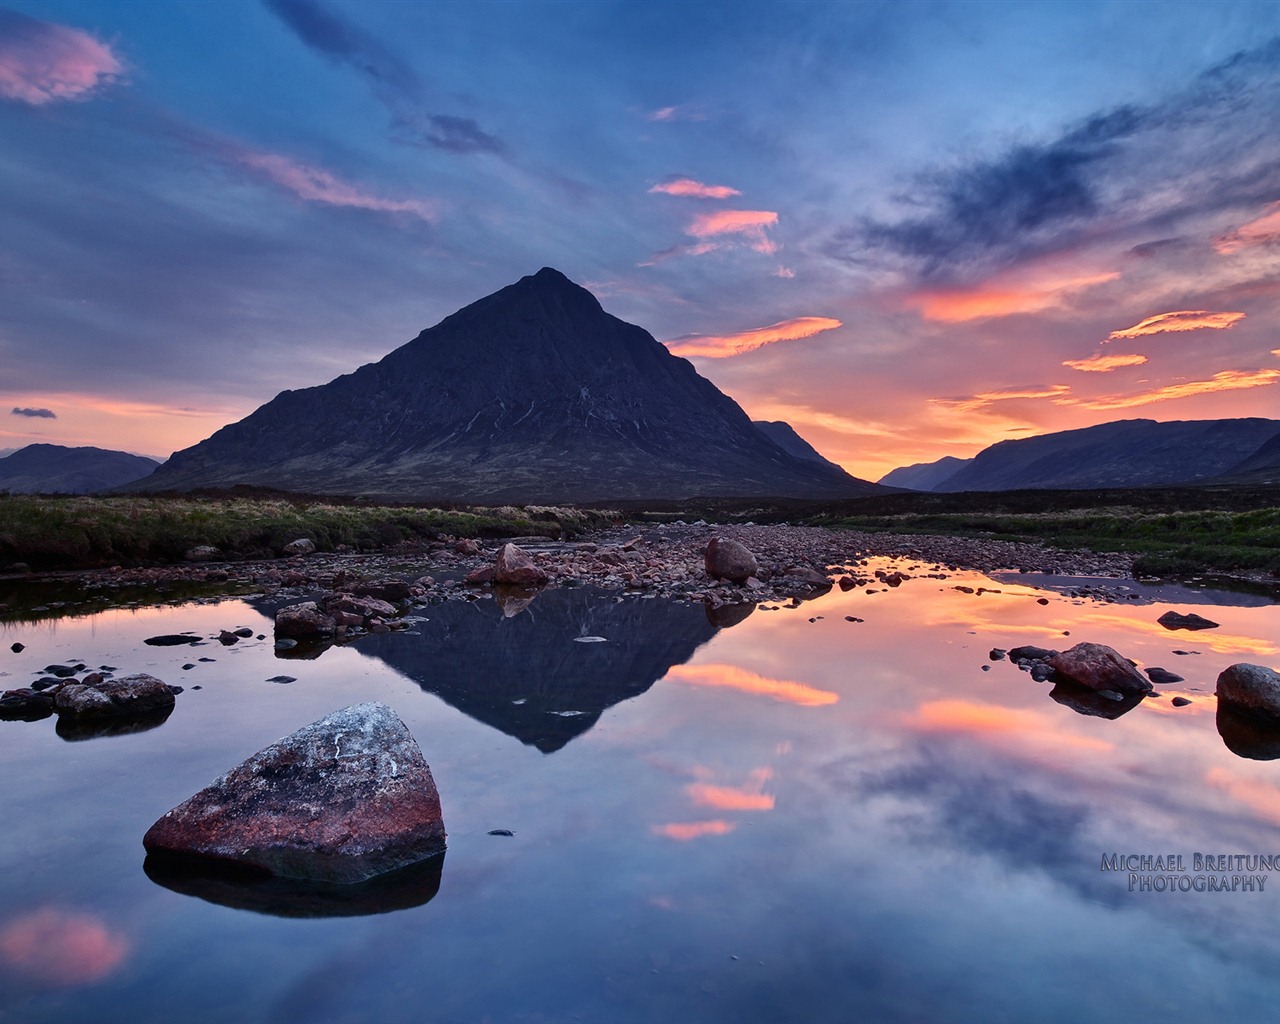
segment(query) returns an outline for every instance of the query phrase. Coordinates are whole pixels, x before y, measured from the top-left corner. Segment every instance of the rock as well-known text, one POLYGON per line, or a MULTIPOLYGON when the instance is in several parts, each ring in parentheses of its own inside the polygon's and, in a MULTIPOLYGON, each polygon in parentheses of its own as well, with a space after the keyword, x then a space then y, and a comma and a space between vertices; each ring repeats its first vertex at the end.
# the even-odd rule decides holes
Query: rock
POLYGON ((351 594, 330 594, 323 598, 323 609, 326 614, 333 615, 340 613, 358 616, 362 623, 373 618, 387 618, 396 616, 396 608, 388 602, 375 597, 362 597, 351 594))
POLYGON ((493 569, 493 583, 532 587, 543 586, 550 578, 547 573, 536 565, 528 554, 513 543, 507 543, 498 553, 493 569))
POLYGON ((322 612, 315 602, 310 601, 283 607, 276 612, 275 625, 276 637, 328 637, 334 634, 336 625, 332 617, 322 612))
POLYGON ((61 715, 73 719, 124 717, 142 717, 171 711, 175 704, 174 695, 163 681, 151 675, 144 673, 93 682, 72 683, 62 687, 54 698, 55 710, 61 715))
POLYGON ((408 600, 414 595, 409 583, 399 579, 388 578, 355 584, 350 589, 354 595, 376 598, 386 602, 396 602, 408 600))
POLYGON ((1187 706, 1193 702, 1189 699, 1181 696, 1177 696, 1171 699, 1172 706, 1177 707, 1187 706))
POLYGON ((1009 660, 1016 664, 1025 661, 1035 662, 1040 661, 1048 661, 1059 653, 1055 650, 1028 645, 1014 648, 1008 651, 1009 660))
POLYGON ((483 584, 493 582, 495 569, 492 565, 488 565, 477 568, 466 575, 465 582, 473 584, 483 584))
POLYGON ((148 852, 196 856, 251 866, 278 876, 344 883, 358 882, 444 852, 446 842, 439 797, 427 763, 408 729, 391 708, 382 703, 368 703, 336 711, 262 750, 162 817, 146 832, 143 842, 148 852))
POLYGON ((456 542, 454 546, 454 550, 457 554, 472 556, 477 555, 481 553, 481 545, 476 539, 461 539, 456 542))
POLYGON ((184 554, 184 560, 197 562, 210 561, 221 558, 221 553, 219 549, 215 547, 206 545, 201 545, 188 549, 184 554))
POLYGON ((200 643, 202 638, 198 636, 186 634, 170 634, 151 637, 144 640, 144 644, 152 646, 167 646, 194 645, 200 643))
POLYGON ((240 638, 248 638, 253 637, 254 634, 252 629, 248 627, 240 627, 233 631, 232 631, 234 635, 240 638))
POLYGON ((217 638, 218 641, 225 646, 229 646, 238 643, 240 637, 233 632, 225 630, 221 630, 217 638))
POLYGON ((487 834, 491 836, 511 837, 515 836, 512 830, 499 828, 501 829, 495 829, 489 830, 487 834))
POLYGON ((1006 650, 997 648, 992 648, 989 652, 988 658, 992 661, 996 661, 1003 660, 1008 653, 1006 650))
POLYGON ((1280 720, 1280 673, 1266 667, 1244 663, 1238 663, 1227 668, 1218 676, 1216 690, 1220 704, 1228 704, 1238 710, 1258 712, 1280 720))
POLYGON ((14 653, 21 653, 25 649, 25 645, 20 642, 15 642, 11 645, 10 650, 14 653))
POLYGON ((1046 662, 1036 662, 1031 665, 1029 673, 1033 680, 1039 682, 1044 682, 1049 680, 1053 676, 1054 672, 1053 668, 1046 662))
POLYGON ((275 675, 277 676, 270 677, 265 681, 280 684, 287 684, 296 681, 296 677, 285 675, 275 675))
POLYGON ((705 548, 704 555, 705 572, 714 579, 726 579, 734 583, 743 584, 750 578, 758 575, 759 567, 754 554, 739 542, 728 538, 712 537, 705 548))
POLYGON ((283 550, 283 554, 287 556, 298 556, 311 554, 316 551, 316 546, 313 541, 308 538, 298 538, 284 545, 283 550))
POLYGON ((1157 619, 1158 623, 1170 631, 1179 629, 1198 630, 1218 627, 1219 624, 1194 613, 1183 614, 1170 610, 1157 619))
POLYGON ((1105 645, 1083 642, 1049 659, 1048 663, 1057 676, 1097 691, 1111 690, 1124 695, 1145 694, 1152 690, 1152 684, 1135 666, 1113 649, 1105 645))
POLYGON ((1151 682, 1157 685, 1168 685, 1179 682, 1185 681, 1183 677, 1160 667, 1150 667, 1146 669, 1146 673, 1151 682))
POLYGON ((53 713, 55 697, 49 693, 31 687, 6 691, 0 697, 0 720, 14 720, 33 721, 48 717, 53 713))

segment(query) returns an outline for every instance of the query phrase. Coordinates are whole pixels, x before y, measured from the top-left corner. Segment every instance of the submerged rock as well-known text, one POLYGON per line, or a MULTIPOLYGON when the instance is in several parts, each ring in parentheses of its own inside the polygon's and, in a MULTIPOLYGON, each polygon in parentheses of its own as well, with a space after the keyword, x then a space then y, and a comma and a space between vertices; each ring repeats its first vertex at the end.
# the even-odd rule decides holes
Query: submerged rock
POLYGON ((1105 645, 1083 642, 1049 659, 1048 663, 1057 676, 1097 691, 1111 691, 1126 695, 1139 695, 1152 691, 1152 684, 1133 664, 1113 649, 1105 645))
POLYGON ((749 578, 757 576, 759 569, 757 561, 753 553, 739 542, 728 538, 714 537, 707 544, 704 554, 705 572, 714 579, 725 579, 743 585, 749 578))
POLYGON ((54 700, 55 710, 62 716, 72 719, 86 719, 128 717, 142 717, 168 713, 175 705, 174 695, 163 681, 148 674, 142 673, 118 678, 87 677, 82 683, 70 683, 60 688, 54 700))
POLYGON ((1216 693, 1220 703, 1228 704, 1238 709, 1261 713, 1280 720, 1280 673, 1267 667, 1244 663, 1229 666, 1217 678, 1216 693))
POLYGON ((1157 622, 1169 630, 1187 629, 1191 631, 1218 627, 1220 625, 1195 613, 1182 614, 1171 610, 1158 617, 1157 622))
POLYGON ((336 711, 265 748, 159 819, 142 840, 148 852, 202 857, 255 867, 283 877, 345 883, 358 882, 444 852, 446 838, 438 795, 429 767, 408 729, 391 708, 382 703, 368 703, 336 711))

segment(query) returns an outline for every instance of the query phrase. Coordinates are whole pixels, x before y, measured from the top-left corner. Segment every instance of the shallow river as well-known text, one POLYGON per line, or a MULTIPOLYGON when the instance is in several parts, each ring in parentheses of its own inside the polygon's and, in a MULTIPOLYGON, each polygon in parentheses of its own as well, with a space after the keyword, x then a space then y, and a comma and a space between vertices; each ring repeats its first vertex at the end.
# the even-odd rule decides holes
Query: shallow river
POLYGON ((1245 1021, 1274 1019, 1280 996, 1280 767, 1280 744, 1216 716, 1215 677, 1236 661, 1280 667, 1280 607, 1264 599, 1167 587, 1111 603, 1071 598, 1068 581, 961 573, 844 593, 712 621, 702 606, 576 590, 546 592, 510 618, 491 599, 425 607, 409 633, 370 636, 310 660, 277 656, 271 640, 271 604, 251 598, 0 624, 0 685, 25 686, 55 662, 151 673, 185 688, 170 718, 149 730, 108 736, 59 735, 55 720, 0 723, 0 1021, 694 1021, 1245 1021), (450 846, 442 862, 337 902, 228 883, 198 885, 145 870, 141 836, 160 815, 266 744, 340 707, 368 700, 390 703, 419 741, 440 789, 450 846), (1026 643, 1062 649, 1084 639, 1110 645, 1145 668, 1157 665, 1186 678, 1116 718, 987 654, 1026 643), (144 638, 189 630, 206 638, 245 625, 267 638, 177 647, 146 647, 144 638), (1275 856, 1275 871, 1203 868, 1196 856, 1275 856), (1217 629, 1169 632, 1155 621, 1169 607, 1218 621, 1217 629), (1131 856, 1161 855, 1164 872, 1117 870, 1131 856))

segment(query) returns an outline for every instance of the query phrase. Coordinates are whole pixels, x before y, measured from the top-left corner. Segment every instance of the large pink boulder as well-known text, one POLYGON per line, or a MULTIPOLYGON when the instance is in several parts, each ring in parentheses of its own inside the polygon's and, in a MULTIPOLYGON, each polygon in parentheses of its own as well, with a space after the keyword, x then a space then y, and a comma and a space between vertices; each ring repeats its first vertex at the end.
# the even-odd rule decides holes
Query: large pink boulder
POLYGON ((708 543, 704 555, 705 568, 708 575, 717 579, 726 579, 740 584, 758 573, 758 562, 752 552, 740 543, 732 539, 713 537, 708 543))
POLYGON ((1217 679, 1216 694, 1220 703, 1255 712, 1260 712, 1280 720, 1280 673, 1267 667, 1244 663, 1237 663, 1222 671, 1217 679))
POLYGON ((407 727, 390 707, 381 703, 366 703, 337 711, 268 746, 156 821, 142 840, 149 853, 198 856, 253 866, 278 876, 344 883, 358 882, 445 851, 446 839, 439 797, 428 765, 407 727))
POLYGON ((335 620, 319 608, 315 602, 309 601, 283 607, 277 610, 275 618, 275 633, 277 637, 328 637, 334 634, 336 626, 335 620))
POLYGON ((1048 664, 1059 679, 1066 679, 1094 690, 1116 692, 1123 695, 1144 694, 1153 690, 1150 681, 1130 662, 1109 646, 1083 642, 1048 659, 1048 664))
POLYGON ((529 587, 543 586, 549 578, 547 573, 536 565, 531 557, 515 544, 508 543, 499 551, 494 566, 493 583, 529 587))

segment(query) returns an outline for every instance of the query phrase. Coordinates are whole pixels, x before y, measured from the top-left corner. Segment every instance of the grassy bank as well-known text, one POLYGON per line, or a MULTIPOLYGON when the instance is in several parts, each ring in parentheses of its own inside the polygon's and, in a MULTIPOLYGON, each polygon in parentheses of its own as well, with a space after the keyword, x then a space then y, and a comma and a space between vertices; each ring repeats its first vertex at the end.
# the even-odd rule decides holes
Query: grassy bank
POLYGON ((335 551, 342 545, 355 550, 382 550, 443 537, 492 537, 534 534, 568 538, 611 522, 611 513, 544 507, 481 509, 453 509, 377 506, 307 498, 227 497, 107 497, 0 495, 0 568, 22 562, 36 570, 180 562, 188 550, 198 546, 213 546, 227 559, 278 557, 288 542, 307 537, 322 551, 335 551))

